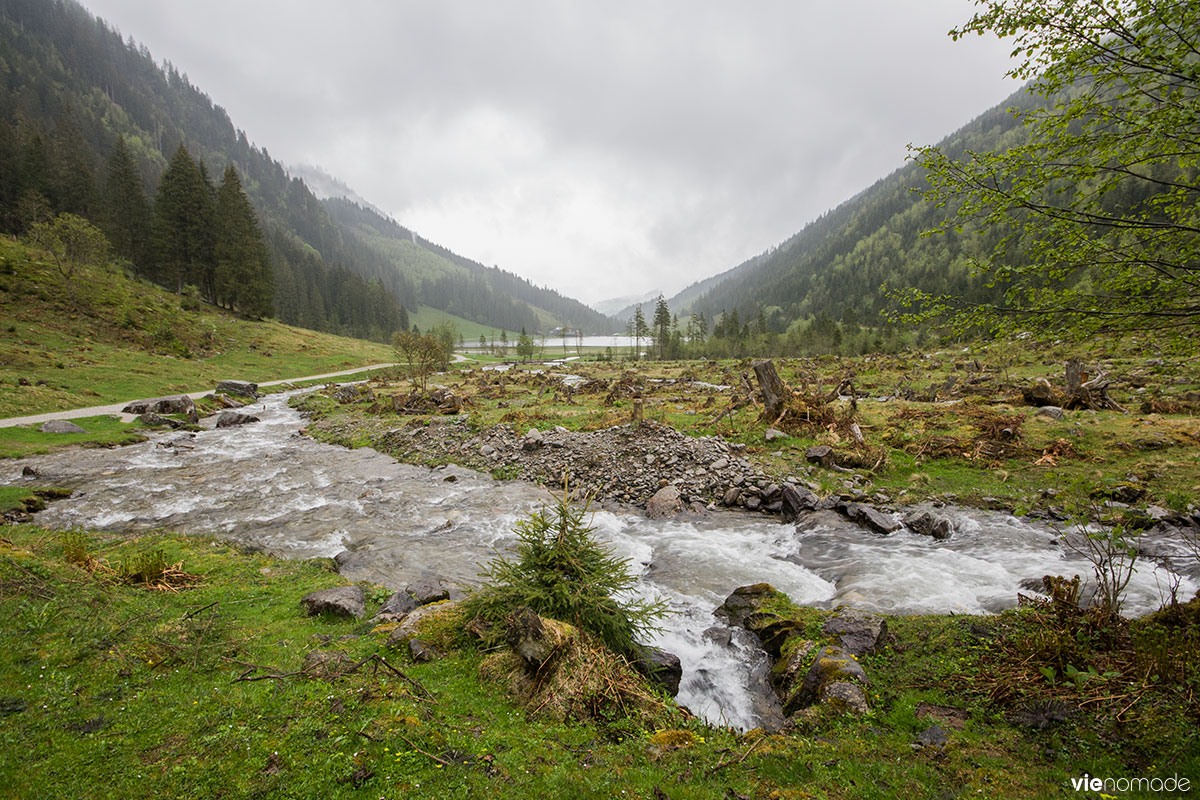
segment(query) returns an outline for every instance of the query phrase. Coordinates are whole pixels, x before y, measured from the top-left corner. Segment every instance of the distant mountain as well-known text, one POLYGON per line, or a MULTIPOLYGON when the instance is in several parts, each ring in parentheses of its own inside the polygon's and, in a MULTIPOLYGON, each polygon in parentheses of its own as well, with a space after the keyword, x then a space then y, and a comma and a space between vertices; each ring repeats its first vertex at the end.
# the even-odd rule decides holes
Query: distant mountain
POLYGON ((383 217, 388 217, 387 213, 377 207, 361 196, 350 186, 320 167, 312 165, 294 165, 288 168, 288 172, 294 177, 299 177, 319 199, 342 198, 369 209, 383 217))
POLYGON ((538 287, 525 279, 496 267, 487 267, 419 236, 377 210, 343 197, 331 197, 323 202, 331 217, 354 239, 407 276, 422 303, 472 321, 517 331, 525 327, 529 332, 563 326, 598 334, 610 332, 614 324, 610 318, 583 304, 546 287, 538 287))
POLYGON ((648 293, 611 298, 591 304, 593 308, 603 313, 623 320, 626 313, 631 313, 634 305, 654 300, 661 291, 654 290, 648 293))

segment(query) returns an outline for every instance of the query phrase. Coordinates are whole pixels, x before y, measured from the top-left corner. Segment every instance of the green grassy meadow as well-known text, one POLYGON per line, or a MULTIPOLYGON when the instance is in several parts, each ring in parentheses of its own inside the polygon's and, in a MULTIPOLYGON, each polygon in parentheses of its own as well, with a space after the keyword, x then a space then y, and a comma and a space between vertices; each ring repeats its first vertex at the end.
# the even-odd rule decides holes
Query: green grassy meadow
POLYGON ((78 280, 76 306, 67 302, 61 276, 20 242, 0 236, 0 417, 20 416, 118 402, 137 398, 206 390, 225 378, 259 382, 325 373, 395 360, 391 346, 291 327, 271 321, 246 321, 185 297, 180 297, 107 268, 89 268, 78 280))
MULTIPOLYGON (((542 797, 721 798, 1068 797, 1068 780, 1079 775, 1200 775, 1195 719, 1196 676, 1166 686, 1134 671, 1092 686, 1032 681, 1014 698, 992 699, 991 687, 1018 668, 1008 653, 1046 625, 1030 612, 1012 611, 989 619, 954 616, 893 618, 891 645, 863 662, 871 678, 869 713, 859 718, 806 710, 784 734, 739 733, 707 726, 674 709, 652 729, 620 719, 557 722, 544 717, 478 674, 484 655, 452 625, 424 632, 442 655, 427 664, 384 646, 388 624, 305 616, 297 601, 307 592, 342 584, 327 560, 285 561, 241 551, 227 542, 159 533, 136 538, 93 532, 57 532, 15 525, 0 532, 0 615, 7 645, 0 650, 0 779, 8 797, 151 798, 189 796, 244 798, 542 797), (169 590, 122 578, 122 566, 154 552, 175 570, 169 590), (301 673, 307 652, 338 652, 358 668, 334 678, 301 673), (1098 698, 1042 728, 1012 722, 1023 713, 1057 703, 1080 704, 1098 698), (943 747, 914 748, 915 738, 940 719, 949 737, 943 747), (931 707, 952 708, 950 717, 929 717, 931 707), (1128 709, 1111 695, 1139 697, 1128 709)), ((785 607, 808 635, 817 635, 825 612, 785 607)), ((368 617, 388 593, 367 585, 368 617)), ((1104 659, 1096 645, 1081 645, 1081 655, 1104 659)), ((1170 649, 1171 659, 1195 653, 1170 649)))

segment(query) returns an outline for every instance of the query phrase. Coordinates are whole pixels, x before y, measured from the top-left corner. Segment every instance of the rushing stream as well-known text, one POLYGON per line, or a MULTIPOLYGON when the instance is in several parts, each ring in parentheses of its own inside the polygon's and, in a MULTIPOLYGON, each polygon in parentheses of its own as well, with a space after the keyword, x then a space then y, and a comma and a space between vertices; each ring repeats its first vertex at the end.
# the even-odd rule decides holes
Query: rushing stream
MULTIPOLYGON (((319 443, 297 433, 304 422, 282 394, 269 396, 247 410, 263 422, 229 429, 155 435, 151 442, 112 450, 76 450, 7 463, 0 479, 20 484, 23 466, 34 466, 40 483, 75 488, 72 498, 53 503, 36 517, 39 525, 133 531, 164 527, 184 532, 218 534, 281 556, 300 558, 338 555, 343 575, 399 588, 432 571, 451 584, 471 584, 480 564, 504 550, 515 522, 550 498, 546 491, 526 483, 501 481, 457 467, 430 469, 405 465, 369 449, 349 450, 319 443)), ((716 511, 703 519, 649 520, 636 511, 598 511, 592 520, 599 537, 628 559, 640 576, 639 592, 668 601, 672 613, 654 644, 679 655, 685 670, 678 701, 712 722, 746 729, 761 721, 763 658, 743 632, 724 629, 711 613, 735 587, 766 580, 799 603, 828 607, 843 603, 892 613, 993 612, 1014 604, 1022 581, 1047 574, 1090 575, 1090 566, 1064 551, 1055 532, 997 512, 945 508, 937 512, 954 520, 956 533, 944 542, 902 531, 884 538, 828 512, 812 516, 801 529, 758 515, 716 511)), ((1139 614, 1157 607, 1167 575, 1147 565, 1134 576, 1128 591, 1127 611, 1139 614)), ((1191 580, 1183 579, 1187 597, 1197 588, 1191 580)))

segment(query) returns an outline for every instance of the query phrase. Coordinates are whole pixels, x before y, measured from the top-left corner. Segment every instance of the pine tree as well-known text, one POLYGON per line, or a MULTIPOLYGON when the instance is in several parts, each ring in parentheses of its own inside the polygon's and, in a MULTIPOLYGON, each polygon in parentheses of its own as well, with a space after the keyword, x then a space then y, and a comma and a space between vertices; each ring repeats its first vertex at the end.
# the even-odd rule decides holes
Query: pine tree
POLYGON ((653 319, 653 334, 658 350, 658 358, 662 361, 665 357, 665 349, 670 337, 671 315, 669 308, 661 292, 657 297, 653 319))
POLYGON ((128 259, 134 266, 136 273, 142 274, 148 267, 151 220, 151 211, 141 176, 126 145, 124 137, 119 137, 108 160, 103 195, 103 213, 104 229, 116 255, 128 259))
POLYGON ((640 303, 635 308, 635 313, 631 325, 633 337, 635 341, 635 359, 640 359, 641 351, 641 340, 647 336, 649 332, 640 303))
POLYGON ((272 276, 268 255, 258 224, 254 210, 244 192, 236 169, 231 164, 225 171, 217 193, 215 215, 217 236, 214 249, 215 263, 213 286, 213 300, 219 305, 235 308, 244 315, 257 318, 269 314, 272 307, 272 276))
POLYGON ((97 203, 94 162, 95 157, 73 119, 69 115, 59 120, 51 140, 50 162, 51 199, 56 211, 67 212, 89 218, 95 215, 97 203))
POLYGON ((153 277, 157 282, 180 293, 187 284, 199 285, 207 300, 214 301, 211 280, 213 253, 214 210, 211 194, 203 175, 184 145, 180 143, 162 177, 156 197, 153 221, 153 247, 158 263, 153 277))

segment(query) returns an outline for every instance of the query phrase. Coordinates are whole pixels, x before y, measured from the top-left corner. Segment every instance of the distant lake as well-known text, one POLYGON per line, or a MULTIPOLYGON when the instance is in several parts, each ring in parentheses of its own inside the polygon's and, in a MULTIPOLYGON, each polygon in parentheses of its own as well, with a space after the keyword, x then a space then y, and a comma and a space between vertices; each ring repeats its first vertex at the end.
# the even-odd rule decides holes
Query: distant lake
MULTIPOLYGON (((568 352, 572 352, 580 345, 585 348, 601 348, 612 347, 616 353, 631 351, 634 346, 633 339, 623 334, 617 335, 595 336, 584 336, 581 340, 571 336, 566 338, 565 343, 568 352)), ((540 347, 544 342, 545 354, 552 355, 556 352, 563 353, 564 341, 563 337, 552 337, 548 336, 543 339, 538 336, 534 336, 534 345, 540 347)), ((479 349, 477 341, 473 343, 467 341, 465 350, 475 350, 479 349)), ((643 337, 641 341, 643 350, 649 346, 651 340, 647 337, 643 337)), ((515 348, 516 342, 515 338, 509 340, 509 348, 515 348)))

